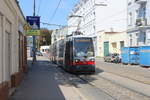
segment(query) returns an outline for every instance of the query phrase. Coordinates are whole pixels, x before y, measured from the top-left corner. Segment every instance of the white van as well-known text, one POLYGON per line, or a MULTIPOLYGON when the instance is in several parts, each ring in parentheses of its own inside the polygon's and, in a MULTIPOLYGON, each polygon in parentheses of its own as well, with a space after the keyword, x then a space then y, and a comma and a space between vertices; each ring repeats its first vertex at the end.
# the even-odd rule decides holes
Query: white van
POLYGON ((49 46, 41 46, 40 48, 40 52, 43 54, 47 54, 49 51, 49 46))

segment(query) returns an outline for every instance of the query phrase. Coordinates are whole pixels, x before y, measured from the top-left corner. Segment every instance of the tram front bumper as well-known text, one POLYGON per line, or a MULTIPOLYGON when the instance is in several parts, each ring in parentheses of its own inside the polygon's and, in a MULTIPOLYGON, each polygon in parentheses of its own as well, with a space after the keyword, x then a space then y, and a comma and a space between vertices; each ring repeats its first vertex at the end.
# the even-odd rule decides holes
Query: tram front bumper
POLYGON ((95 65, 78 65, 76 66, 72 66, 71 70, 72 68, 72 71, 77 72, 95 72, 95 65))

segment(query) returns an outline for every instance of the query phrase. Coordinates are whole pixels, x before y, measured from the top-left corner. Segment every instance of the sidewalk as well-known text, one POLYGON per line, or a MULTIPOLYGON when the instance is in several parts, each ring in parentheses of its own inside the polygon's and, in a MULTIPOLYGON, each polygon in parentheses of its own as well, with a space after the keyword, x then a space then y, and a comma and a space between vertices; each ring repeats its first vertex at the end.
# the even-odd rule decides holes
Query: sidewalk
POLYGON ((123 77, 127 78, 140 82, 144 84, 146 84, 150 85, 150 69, 148 68, 142 68, 141 66, 137 65, 129 65, 117 64, 104 62, 102 58, 100 58, 96 60, 97 68, 98 68, 106 72, 117 75, 123 77))
POLYGON ((11 100, 67 100, 82 100, 80 96, 72 86, 68 86, 59 84, 58 80, 56 80, 60 78, 57 78, 62 76, 56 76, 57 74, 57 72, 54 67, 57 67, 52 65, 51 65, 49 61, 42 57, 38 58, 38 59, 37 63, 32 66, 31 63, 31 61, 29 61, 30 65, 29 71, 27 75, 22 83, 20 87, 18 87, 16 91, 12 97, 11 96, 11 100))

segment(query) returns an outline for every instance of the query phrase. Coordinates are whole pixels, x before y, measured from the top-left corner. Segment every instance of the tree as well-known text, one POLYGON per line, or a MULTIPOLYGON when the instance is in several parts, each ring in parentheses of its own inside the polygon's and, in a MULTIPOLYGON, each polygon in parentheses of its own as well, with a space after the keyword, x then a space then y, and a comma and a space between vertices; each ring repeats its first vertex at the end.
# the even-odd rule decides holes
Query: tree
POLYGON ((38 48, 37 46, 38 50, 40 46, 45 45, 51 45, 51 38, 52 30, 49 30, 45 28, 43 28, 41 30, 40 29, 41 35, 37 37, 37 42, 38 48))

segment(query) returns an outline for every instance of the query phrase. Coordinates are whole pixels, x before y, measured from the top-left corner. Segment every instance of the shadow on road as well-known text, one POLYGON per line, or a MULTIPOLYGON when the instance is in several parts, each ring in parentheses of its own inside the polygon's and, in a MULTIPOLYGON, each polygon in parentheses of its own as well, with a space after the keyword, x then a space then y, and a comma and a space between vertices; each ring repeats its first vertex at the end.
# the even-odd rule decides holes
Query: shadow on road
POLYGON ((10 100, 65 100, 65 98, 62 92, 59 87, 59 85, 56 81, 55 77, 54 77, 52 72, 53 72, 49 66, 51 64, 47 61, 45 61, 41 60, 43 61, 37 61, 33 66, 30 61, 27 62, 31 65, 29 65, 29 71, 21 85, 17 89, 13 96, 12 96, 10 100))
POLYGON ((55 64, 54 64, 47 60, 43 59, 38 59, 38 60, 34 65, 30 59, 28 62, 29 71, 24 79, 24 80, 21 85, 17 89, 13 96, 12 95, 11 100, 65 100, 65 96, 63 94, 64 91, 60 89, 60 86, 69 87, 76 86, 74 87, 80 88, 80 85, 87 84, 89 84, 89 82, 92 82, 98 79, 95 78, 91 76, 96 75, 103 72, 104 71, 97 68, 95 74, 91 75, 86 74, 78 75, 74 75, 67 72, 66 72, 55 64), (88 81, 84 81, 85 78, 88 81))
POLYGON ((54 76, 57 81, 59 85, 72 86, 72 85, 78 88, 80 88, 80 85, 85 84, 89 84, 89 83, 94 81, 98 79, 95 78, 91 76, 96 75, 103 72, 103 70, 101 70, 97 68, 96 67, 96 72, 93 74, 86 74, 88 73, 84 74, 81 74, 77 75, 70 73, 69 73, 65 71, 60 67, 59 67, 55 64, 51 63, 50 69, 57 72, 54 72, 54 76))

